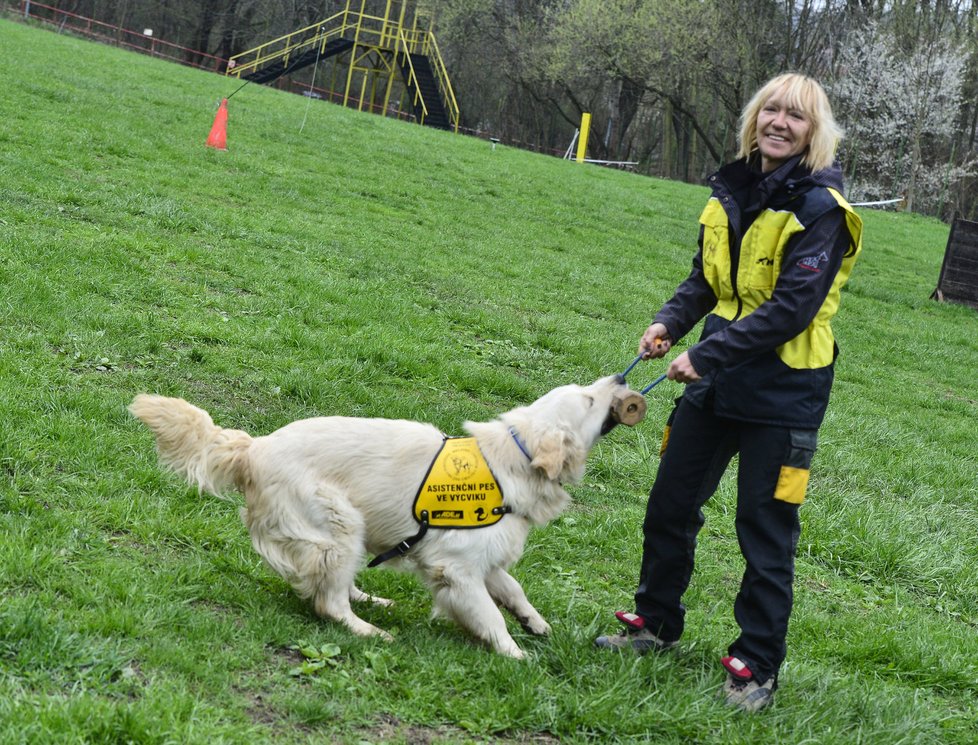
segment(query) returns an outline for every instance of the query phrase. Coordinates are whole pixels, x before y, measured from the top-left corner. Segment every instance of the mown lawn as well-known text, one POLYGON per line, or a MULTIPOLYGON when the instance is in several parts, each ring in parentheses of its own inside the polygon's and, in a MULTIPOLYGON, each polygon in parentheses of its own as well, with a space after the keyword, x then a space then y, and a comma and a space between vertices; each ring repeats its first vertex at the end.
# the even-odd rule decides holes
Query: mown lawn
MULTIPOLYGON (((752 717, 727 710, 717 699, 721 655, 735 632, 731 607, 742 567, 732 525, 734 494, 729 477, 708 507, 681 650, 662 657, 609 656, 592 647, 592 638, 613 628, 612 610, 628 607, 636 579, 641 523, 665 416, 679 388, 668 381, 650 392, 650 415, 635 429, 618 428, 597 448, 569 513, 534 533, 516 573, 555 631, 549 640, 513 633, 530 654, 522 663, 492 655, 450 624, 429 621, 430 600, 416 580, 381 568, 361 573, 362 589, 396 600, 394 608, 362 608, 363 617, 395 634, 395 644, 361 639, 317 617, 255 556, 234 504, 199 495, 157 468, 151 437, 125 410, 138 391, 180 395, 209 410, 219 423, 261 435, 299 417, 331 413, 425 420, 457 435, 466 419, 487 419, 565 382, 584 382, 625 368, 650 317, 688 270, 705 189, 556 160, 248 85, 231 100, 228 153, 203 147, 219 100, 238 85, 216 76, 0 20, 4 75, 0 108, 0 743, 480 742, 971 743, 978 741, 978 496, 976 447, 978 316, 973 309, 931 301, 948 235, 947 225, 917 216, 866 211, 865 250, 845 294, 837 328, 842 354, 803 521, 789 654, 774 708, 752 717), (325 650, 333 664, 303 668, 299 646, 325 650)), ((649 381, 665 368, 657 361, 632 372, 633 385, 649 381)))

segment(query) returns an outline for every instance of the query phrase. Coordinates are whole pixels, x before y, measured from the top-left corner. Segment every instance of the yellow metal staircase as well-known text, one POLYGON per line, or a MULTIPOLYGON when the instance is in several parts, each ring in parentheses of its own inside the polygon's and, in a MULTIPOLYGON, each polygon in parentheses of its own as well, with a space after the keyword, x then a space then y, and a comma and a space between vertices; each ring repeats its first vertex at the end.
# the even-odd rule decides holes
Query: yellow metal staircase
POLYGON ((367 0, 360 0, 358 10, 350 6, 355 3, 347 0, 346 7, 327 19, 273 40, 230 58, 226 75, 261 83, 269 83, 280 77, 325 60, 333 59, 337 69, 345 68, 345 84, 341 80, 343 104, 361 109, 368 105, 386 112, 391 110, 392 93, 400 93, 399 104, 407 105, 420 124, 458 131, 459 110, 444 63, 431 30, 420 28, 416 11, 407 24, 407 0, 386 0, 383 10, 376 14, 367 13, 367 0))

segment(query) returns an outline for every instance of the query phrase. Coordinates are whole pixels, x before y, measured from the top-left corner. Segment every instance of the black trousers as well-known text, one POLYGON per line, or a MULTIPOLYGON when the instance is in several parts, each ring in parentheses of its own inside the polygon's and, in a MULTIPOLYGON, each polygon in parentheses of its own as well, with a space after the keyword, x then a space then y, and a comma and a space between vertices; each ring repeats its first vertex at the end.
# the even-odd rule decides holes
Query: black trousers
POLYGON ((786 654, 785 642, 793 598, 794 559, 800 530, 797 507, 802 503, 816 440, 816 430, 798 430, 726 419, 681 400, 671 418, 656 478, 650 494, 644 526, 644 542, 640 581, 635 597, 636 611, 664 641, 677 641, 683 632, 685 610, 681 599, 692 577, 696 537, 705 520, 701 508, 715 491, 732 457, 738 453, 736 532, 746 567, 733 610, 741 632, 728 651, 746 663, 760 683, 776 674, 786 654))

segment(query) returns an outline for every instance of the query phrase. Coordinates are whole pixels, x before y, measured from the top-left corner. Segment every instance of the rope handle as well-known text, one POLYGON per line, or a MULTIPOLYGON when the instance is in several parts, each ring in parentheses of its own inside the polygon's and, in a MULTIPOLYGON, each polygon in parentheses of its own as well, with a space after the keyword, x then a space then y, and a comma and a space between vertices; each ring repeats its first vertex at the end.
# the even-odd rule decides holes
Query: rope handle
MULTIPOLYGON (((640 391, 642 395, 646 394, 654 387, 667 378, 667 374, 663 373, 654 381, 640 391)), ((631 363, 622 374, 622 378, 626 378, 627 376, 643 358, 643 354, 639 354, 631 363)))
POLYGON ((663 373, 655 380, 647 386, 641 390, 642 395, 646 394, 654 387, 660 383, 667 378, 667 374, 663 373))

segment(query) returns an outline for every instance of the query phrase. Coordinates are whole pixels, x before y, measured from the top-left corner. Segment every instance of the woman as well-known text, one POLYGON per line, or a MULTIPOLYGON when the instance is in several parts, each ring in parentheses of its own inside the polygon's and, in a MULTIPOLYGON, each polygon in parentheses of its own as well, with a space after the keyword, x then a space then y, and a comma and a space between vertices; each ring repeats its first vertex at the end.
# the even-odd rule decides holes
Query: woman
POLYGON ((841 290, 861 249, 861 221, 843 197, 841 171, 832 158, 841 135, 824 90, 814 79, 798 74, 783 74, 766 83, 744 108, 741 118, 739 159, 711 176, 712 195, 700 217, 699 248, 690 274, 656 316, 641 338, 639 349, 644 358, 661 358, 706 315, 702 338, 669 364, 667 376, 687 385, 667 423, 657 477, 651 490, 644 525, 644 547, 634 613, 617 612, 625 630, 596 640, 598 647, 662 650, 677 644, 685 625, 682 598, 692 575, 696 537, 705 520, 700 508, 712 496, 732 456, 738 454, 736 530, 746 567, 733 610, 741 632, 721 661, 728 674, 723 692, 729 704, 752 712, 771 702, 786 649, 785 641, 791 608, 795 550, 800 531, 798 509, 804 499, 817 434, 828 402, 837 350, 829 322, 838 309, 841 290))

